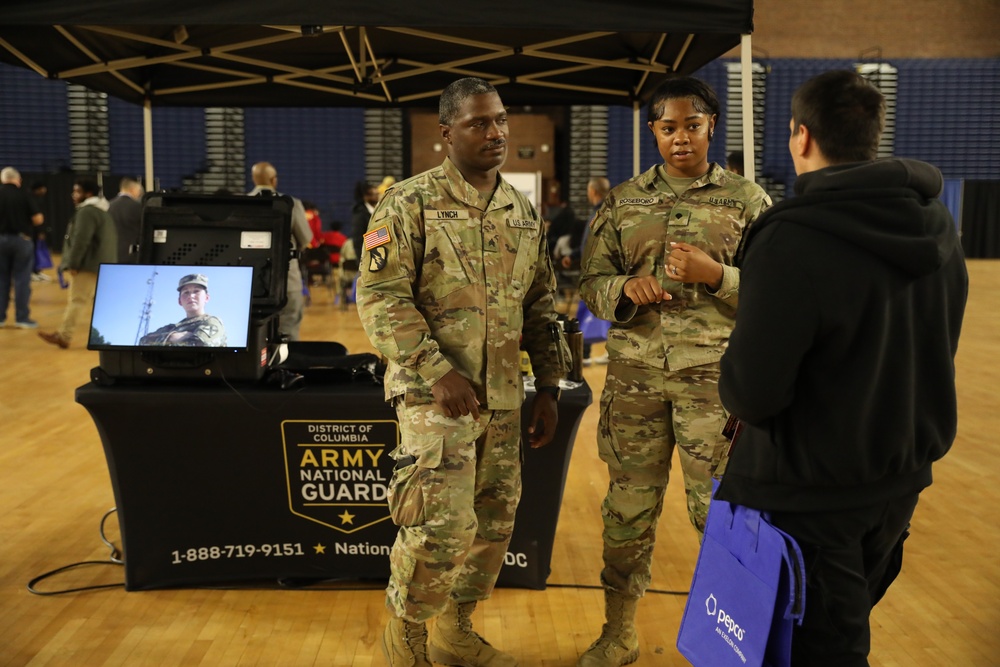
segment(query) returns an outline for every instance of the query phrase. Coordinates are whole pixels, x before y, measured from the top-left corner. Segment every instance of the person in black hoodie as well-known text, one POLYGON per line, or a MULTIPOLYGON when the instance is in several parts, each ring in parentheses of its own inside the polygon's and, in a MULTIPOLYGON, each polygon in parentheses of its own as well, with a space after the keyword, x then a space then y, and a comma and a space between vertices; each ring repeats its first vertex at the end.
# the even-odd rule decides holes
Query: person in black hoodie
POLYGON ((740 251, 741 295, 735 326, 721 362, 720 395, 724 406, 743 422, 716 498, 770 512, 773 524, 791 534, 801 545, 807 564, 805 619, 793 634, 793 666, 867 666, 870 647, 869 614, 900 570, 903 544, 920 491, 932 483, 932 464, 948 451, 955 437, 957 420, 954 362, 967 295, 968 278, 954 220, 937 197, 944 185, 940 172, 929 164, 907 159, 875 159, 885 113, 885 100, 877 89, 854 71, 831 71, 808 80, 793 95, 789 146, 796 169, 795 197, 772 207, 749 228, 740 251))

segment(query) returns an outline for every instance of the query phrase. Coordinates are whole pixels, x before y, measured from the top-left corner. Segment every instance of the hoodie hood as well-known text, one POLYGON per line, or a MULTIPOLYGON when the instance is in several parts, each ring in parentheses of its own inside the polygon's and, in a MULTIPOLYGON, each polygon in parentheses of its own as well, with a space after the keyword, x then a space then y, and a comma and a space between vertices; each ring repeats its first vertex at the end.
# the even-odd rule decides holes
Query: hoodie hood
POLYGON ((924 276, 938 269, 954 250, 958 239, 953 218, 937 196, 943 189, 943 180, 940 171, 931 165, 914 160, 892 158, 868 162, 835 165, 801 175, 794 184, 797 196, 773 207, 752 227, 747 239, 766 225, 780 222, 808 227, 858 246, 914 277, 924 276))
POLYGON ((104 198, 100 196, 92 196, 82 201, 78 208, 81 208, 85 206, 94 206, 104 211, 108 211, 110 207, 110 203, 104 198))

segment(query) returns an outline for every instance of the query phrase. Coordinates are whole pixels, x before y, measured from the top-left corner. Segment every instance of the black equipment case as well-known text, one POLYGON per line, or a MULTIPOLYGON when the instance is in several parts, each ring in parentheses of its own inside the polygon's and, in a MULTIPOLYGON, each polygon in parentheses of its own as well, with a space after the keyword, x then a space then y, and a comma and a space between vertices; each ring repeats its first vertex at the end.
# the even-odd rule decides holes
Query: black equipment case
POLYGON ((287 278, 289 263, 297 260, 293 255, 291 236, 292 198, 284 196, 202 195, 155 192, 144 196, 138 256, 139 264, 214 266, 252 266, 254 270, 248 347, 245 351, 217 350, 210 348, 179 348, 175 350, 144 350, 140 347, 130 350, 100 352, 100 366, 92 371, 92 380, 102 384, 111 384, 118 380, 197 380, 256 381, 262 378, 268 362, 269 345, 278 342, 277 315, 287 301, 287 278))

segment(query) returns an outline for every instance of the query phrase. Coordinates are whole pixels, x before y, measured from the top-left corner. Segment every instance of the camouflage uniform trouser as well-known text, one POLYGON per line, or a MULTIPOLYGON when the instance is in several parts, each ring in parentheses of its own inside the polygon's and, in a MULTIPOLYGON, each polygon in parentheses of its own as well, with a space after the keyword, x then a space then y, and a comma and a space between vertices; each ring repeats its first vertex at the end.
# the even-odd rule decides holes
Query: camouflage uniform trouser
POLYGON ((393 520, 400 528, 390 555, 390 574, 386 605, 396 616, 415 622, 424 621, 440 613, 450 597, 461 603, 489 598, 507 552, 521 490, 521 441, 520 410, 480 410, 480 417, 447 418, 437 404, 406 405, 400 401, 396 407, 401 433, 401 444, 393 458, 416 457, 416 462, 396 468, 390 483, 388 501, 393 520))
POLYGON ((653 368, 633 361, 614 361, 609 366, 600 405, 601 411, 598 432, 598 453, 608 465, 610 478, 608 491, 602 507, 604 526, 604 567, 601 577, 604 586, 631 597, 642 596, 650 582, 650 566, 657 525, 669 476, 672 452, 676 443, 686 490, 689 518, 699 532, 703 533, 711 492, 712 477, 722 473, 729 442, 720 434, 728 417, 718 397, 719 364, 712 364, 674 371, 653 368))

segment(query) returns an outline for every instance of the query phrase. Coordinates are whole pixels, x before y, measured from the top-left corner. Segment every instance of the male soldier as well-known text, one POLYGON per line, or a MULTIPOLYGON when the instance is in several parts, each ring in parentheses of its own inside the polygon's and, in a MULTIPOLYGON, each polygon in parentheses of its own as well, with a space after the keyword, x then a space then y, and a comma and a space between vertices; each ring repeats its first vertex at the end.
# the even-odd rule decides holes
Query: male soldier
POLYGON ((904 543, 920 491, 932 483, 932 466, 953 444, 957 422, 954 361, 967 298, 968 276, 955 222, 938 196, 943 186, 942 174, 930 164, 907 159, 876 159, 885 113, 885 100, 877 88, 853 70, 822 73, 803 84, 792 97, 789 148, 797 175, 794 197, 774 206, 750 228, 743 249, 741 301, 729 347, 721 361, 720 395, 725 405, 745 423, 716 496, 721 499, 770 512, 773 523, 796 539, 804 555, 807 571, 804 621, 792 634, 792 666, 866 667, 868 663, 871 611, 900 571, 904 543))
POLYGON ((189 274, 180 279, 178 286, 178 302, 186 313, 186 317, 178 323, 164 326, 151 333, 144 336, 139 341, 140 345, 191 346, 224 347, 227 343, 224 325, 219 318, 205 313, 205 307, 210 298, 208 290, 208 278, 202 274, 189 274))
POLYGON ((490 596, 507 550, 521 489, 520 407, 525 395, 519 368, 519 338, 528 352, 537 380, 528 433, 531 447, 547 445, 555 433, 560 380, 567 370, 568 348, 558 333, 554 303, 555 280, 540 219, 530 202, 498 174, 507 152, 507 113, 494 87, 482 79, 466 78, 452 83, 442 92, 439 109, 440 131, 449 153, 443 165, 390 187, 374 213, 362 246, 358 306, 366 334, 390 363, 385 376, 386 397, 396 408, 402 437, 389 494, 390 512, 400 529, 391 553, 387 606, 392 615, 383 635, 383 648, 390 665, 428 666, 426 621, 438 616, 430 640, 430 660, 450 665, 503 667, 517 665, 513 657, 495 649, 472 630, 471 614, 477 602, 490 596))
POLYGON ((739 271, 731 265, 742 232, 771 201, 759 186, 707 160, 720 106, 713 89, 695 78, 678 78, 665 81, 650 97, 648 124, 664 162, 612 189, 592 222, 581 271, 580 295, 593 314, 612 323, 606 344, 610 360, 602 399, 597 441, 599 454, 608 466, 610 480, 603 506, 604 567, 600 578, 605 589, 606 621, 600 636, 580 658, 579 667, 610 667, 632 663, 640 654, 634 619, 638 600, 649 586, 652 554, 673 452, 676 446, 686 490, 689 519, 698 531, 703 532, 713 476, 721 473, 728 441, 720 434, 727 418, 717 393, 718 368, 732 325, 739 288, 739 271))

